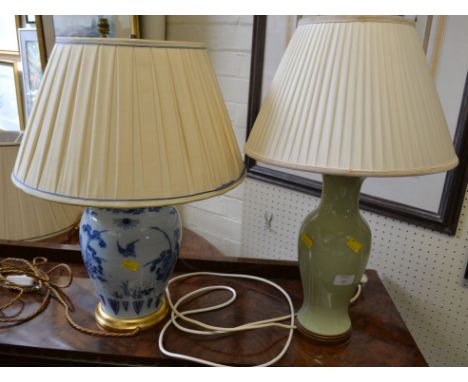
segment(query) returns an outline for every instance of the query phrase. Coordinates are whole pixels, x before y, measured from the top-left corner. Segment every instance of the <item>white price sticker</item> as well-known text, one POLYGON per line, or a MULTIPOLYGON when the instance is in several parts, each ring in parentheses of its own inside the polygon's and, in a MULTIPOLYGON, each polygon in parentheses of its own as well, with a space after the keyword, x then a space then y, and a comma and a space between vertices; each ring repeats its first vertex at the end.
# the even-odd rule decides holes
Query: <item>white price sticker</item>
POLYGON ((355 277, 355 275, 336 275, 334 281, 334 285, 339 285, 344 286, 353 284, 355 277))

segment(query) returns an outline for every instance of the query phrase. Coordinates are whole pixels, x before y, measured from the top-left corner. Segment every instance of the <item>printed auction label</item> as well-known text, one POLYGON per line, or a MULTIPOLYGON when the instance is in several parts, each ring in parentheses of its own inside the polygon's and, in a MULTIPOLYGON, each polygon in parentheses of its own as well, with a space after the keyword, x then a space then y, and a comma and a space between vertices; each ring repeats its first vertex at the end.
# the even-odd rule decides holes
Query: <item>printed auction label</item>
POLYGON ((353 284, 355 277, 355 275, 336 275, 334 281, 334 285, 339 285, 344 286, 353 284))

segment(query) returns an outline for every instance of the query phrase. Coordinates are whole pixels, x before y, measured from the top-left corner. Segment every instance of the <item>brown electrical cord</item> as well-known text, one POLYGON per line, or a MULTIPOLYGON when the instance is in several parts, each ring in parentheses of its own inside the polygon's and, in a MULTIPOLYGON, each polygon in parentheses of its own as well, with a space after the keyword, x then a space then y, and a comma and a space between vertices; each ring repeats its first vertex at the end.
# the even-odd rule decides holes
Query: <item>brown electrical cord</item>
POLYGON ((114 337, 122 337, 133 336, 139 332, 138 328, 130 332, 120 333, 99 331, 83 327, 75 322, 70 316, 70 312, 74 311, 74 306, 69 298, 62 289, 66 288, 71 285, 73 279, 72 270, 67 264, 61 263, 54 266, 46 271, 41 268, 49 261, 44 257, 35 257, 32 262, 19 258, 6 258, 0 261, 0 290, 4 289, 11 293, 16 292, 16 296, 0 307, 0 328, 15 326, 30 320, 37 316, 47 308, 51 297, 55 297, 60 304, 64 307, 65 316, 70 325, 77 330, 92 335, 114 337), (25 303, 21 298, 27 293, 32 293, 43 294, 44 296, 41 302, 34 312, 26 316, 21 316, 25 303), (34 280, 34 286, 26 286, 13 283, 6 278, 11 275, 26 275, 34 280), (51 279, 50 275, 56 270, 64 270, 67 278, 63 284, 59 284, 51 279), (21 305, 17 312, 8 316, 5 314, 5 310, 15 304, 21 305))

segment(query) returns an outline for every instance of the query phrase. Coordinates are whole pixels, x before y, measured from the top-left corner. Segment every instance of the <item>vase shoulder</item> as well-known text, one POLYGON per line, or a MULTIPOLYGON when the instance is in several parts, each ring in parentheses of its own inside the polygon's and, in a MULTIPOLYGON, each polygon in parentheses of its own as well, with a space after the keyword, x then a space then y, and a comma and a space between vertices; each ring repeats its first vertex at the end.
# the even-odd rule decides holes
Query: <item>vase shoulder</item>
POLYGON ((336 236, 351 234, 367 237, 371 235, 371 229, 367 222, 358 211, 354 214, 349 214, 345 216, 338 214, 332 214, 327 211, 323 212, 320 207, 305 217, 299 232, 313 232, 320 235, 326 234, 327 235, 338 235, 336 236))

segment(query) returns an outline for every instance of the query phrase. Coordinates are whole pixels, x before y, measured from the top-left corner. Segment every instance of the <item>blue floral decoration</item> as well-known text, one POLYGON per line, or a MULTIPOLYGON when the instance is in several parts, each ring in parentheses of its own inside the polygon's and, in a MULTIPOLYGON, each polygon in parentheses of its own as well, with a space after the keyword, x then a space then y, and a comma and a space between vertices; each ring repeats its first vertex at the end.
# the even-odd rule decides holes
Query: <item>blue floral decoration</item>
POLYGON ((81 227, 80 234, 80 242, 84 248, 83 255, 84 262, 89 274, 91 278, 99 280, 102 282, 106 282, 107 281, 104 276, 104 272, 103 265, 104 260, 97 255, 97 251, 91 245, 95 240, 99 246, 99 247, 104 248, 107 246, 105 241, 101 237, 102 233, 106 232, 106 230, 103 231, 93 230, 90 224, 85 224, 81 227), (84 234, 88 235, 87 236, 87 240, 84 245, 84 234))
POLYGON ((138 239, 129 243, 124 247, 123 248, 117 240, 117 249, 119 253, 120 254, 124 257, 136 257, 135 248, 135 244, 140 240, 138 239))
POLYGON ((142 214, 148 212, 158 212, 164 207, 150 207, 146 208, 105 208, 103 209, 114 214, 124 214, 137 215, 142 214))
POLYGON ((178 256, 179 252, 179 247, 180 235, 180 231, 177 227, 177 229, 175 229, 173 234, 174 234, 175 247, 176 256, 178 256))
MULTIPOLYGON (((142 214, 148 212, 159 212, 163 207, 148 207, 144 208, 105 208, 103 209, 114 214, 122 214, 137 215, 142 214)), ((170 212, 169 212, 171 215, 176 214, 176 209, 172 208, 170 212)))
POLYGON ((96 211, 89 208, 86 208, 85 210, 85 214, 92 216, 96 216, 98 215, 96 211))
POLYGON ((158 227, 150 227, 150 228, 161 232, 166 239, 168 243, 169 248, 161 252, 158 258, 143 265, 146 267, 149 266, 150 273, 155 273, 157 281, 161 281, 166 282, 170 276, 175 265, 177 258, 179 246, 178 243, 178 237, 180 233, 177 228, 174 233, 177 238, 175 241, 176 245, 173 251, 171 240, 167 233, 158 227))
POLYGON ((138 287, 130 288, 129 285, 129 281, 123 281, 119 286, 119 291, 113 291, 112 296, 118 299, 122 299, 126 297, 130 297, 134 299, 140 299, 144 297, 151 296, 154 292, 155 287, 146 288, 142 287, 138 287))
POLYGON ((146 211, 151 212, 158 212, 163 208, 161 207, 150 207, 146 209, 148 210, 146 211))
POLYGON ((140 222, 141 221, 137 219, 123 218, 115 218, 114 220, 113 218, 113 223, 120 228, 127 229, 131 229, 137 226, 140 222))
POLYGON ((150 266, 150 272, 154 272, 158 281, 166 282, 172 273, 173 267, 175 265, 176 257, 172 255, 172 250, 163 250, 158 258, 152 261, 145 264, 144 266, 150 266))

